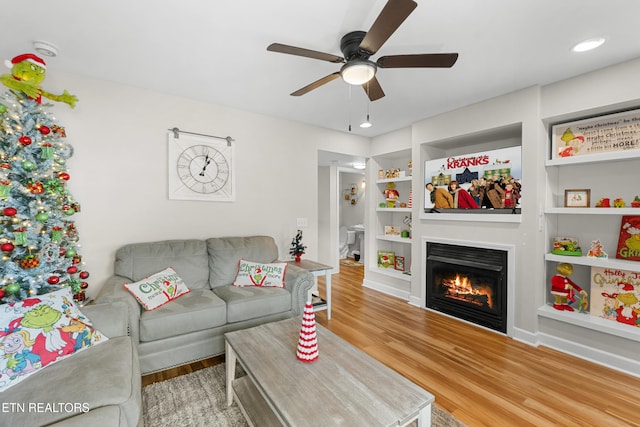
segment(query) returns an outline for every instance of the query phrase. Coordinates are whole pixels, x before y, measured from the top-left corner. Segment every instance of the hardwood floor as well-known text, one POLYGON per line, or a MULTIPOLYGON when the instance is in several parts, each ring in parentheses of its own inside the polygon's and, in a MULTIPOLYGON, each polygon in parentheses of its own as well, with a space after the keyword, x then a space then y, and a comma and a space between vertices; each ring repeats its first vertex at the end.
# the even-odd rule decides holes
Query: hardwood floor
MULTIPOLYGON (((324 311, 315 313, 318 322, 351 343, 434 394, 438 405, 469 426, 640 426, 640 379, 543 347, 532 347, 498 334, 410 305, 405 301, 362 287, 363 268, 341 266, 341 273, 332 277, 332 318, 329 322, 324 311)), ((143 377, 143 385, 192 371, 222 361, 218 358, 143 377)), ((319 287, 322 295, 324 291, 324 280, 319 278, 319 287)), ((322 342, 318 347, 322 355, 322 342)))

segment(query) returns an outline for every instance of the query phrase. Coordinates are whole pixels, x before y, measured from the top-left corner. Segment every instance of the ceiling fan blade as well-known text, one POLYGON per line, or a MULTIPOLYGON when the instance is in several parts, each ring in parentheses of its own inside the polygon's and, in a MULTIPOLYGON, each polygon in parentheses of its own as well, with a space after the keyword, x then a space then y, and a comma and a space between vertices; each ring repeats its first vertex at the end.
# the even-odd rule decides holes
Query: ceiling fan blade
POLYGON ((334 63, 340 63, 345 62, 344 58, 334 55, 322 52, 276 43, 274 43, 267 47, 268 51, 276 52, 299 56, 315 59, 326 61, 334 63))
POLYGON ((300 96, 305 94, 319 87, 336 79, 340 77, 340 72, 335 72, 328 75, 300 89, 290 94, 292 96, 300 96))
POLYGON ((437 54, 424 54, 394 55, 381 57, 377 61, 377 66, 381 68, 449 68, 455 64, 458 58, 458 53, 439 53, 437 54))
POLYGON ((373 24, 360 44, 360 49, 365 51, 370 55, 375 54, 380 48, 412 12, 417 6, 416 2, 412 0, 389 0, 373 24))
POLYGON ((362 87, 367 95, 371 101, 375 101, 385 96, 383 89, 381 87, 379 82, 375 76, 370 80, 370 81, 362 85, 362 87))

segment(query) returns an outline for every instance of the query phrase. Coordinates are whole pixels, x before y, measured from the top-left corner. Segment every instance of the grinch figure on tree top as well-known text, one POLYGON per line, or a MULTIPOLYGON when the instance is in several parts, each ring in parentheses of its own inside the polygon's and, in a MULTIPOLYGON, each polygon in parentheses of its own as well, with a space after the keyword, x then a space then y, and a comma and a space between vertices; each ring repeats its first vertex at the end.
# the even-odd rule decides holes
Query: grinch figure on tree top
POLYGON ((41 95, 73 106, 78 99, 67 93, 56 97, 38 88, 44 77, 44 62, 34 55, 26 54, 14 57, 13 76, 0 76, 1 82, 12 90, 0 94, 0 144, 0 252, 0 303, 9 303, 57 290, 63 287, 70 287, 77 301, 83 300, 89 273, 82 268, 82 258, 79 252, 78 235, 72 216, 81 209, 66 187, 71 177, 65 165, 73 153, 73 148, 65 141, 66 133, 47 110, 52 104, 42 105, 37 98, 41 95))
POLYGON ((296 262, 301 262, 301 257, 305 252, 306 246, 302 244, 302 230, 297 230, 296 236, 292 239, 291 246, 289 253, 294 258, 296 262))
POLYGON ((16 56, 10 61, 6 61, 5 65, 11 69, 11 75, 7 74, 0 75, 0 82, 10 89, 24 93, 30 98, 35 100, 40 105, 42 96, 57 102, 64 102, 73 108, 78 100, 76 96, 69 94, 66 90, 60 95, 55 95, 41 89, 40 85, 43 81, 46 75, 46 63, 39 57, 31 53, 27 53, 16 56))

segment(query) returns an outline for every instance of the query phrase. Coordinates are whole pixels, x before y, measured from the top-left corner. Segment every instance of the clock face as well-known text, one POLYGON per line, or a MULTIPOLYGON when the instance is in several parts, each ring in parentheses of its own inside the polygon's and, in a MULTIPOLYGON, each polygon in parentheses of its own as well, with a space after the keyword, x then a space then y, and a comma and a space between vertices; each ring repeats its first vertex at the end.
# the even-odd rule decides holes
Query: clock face
POLYGON ((168 134, 168 195, 170 200, 225 201, 223 202, 235 201, 235 168, 234 145, 225 140, 219 141, 214 137, 207 137, 202 135, 182 134, 178 137, 171 130, 168 134))
POLYGON ((215 193, 224 187, 230 176, 230 169, 227 160, 223 154, 214 148, 204 145, 193 145, 183 150, 177 160, 177 174, 183 184, 196 193, 207 194, 215 193))

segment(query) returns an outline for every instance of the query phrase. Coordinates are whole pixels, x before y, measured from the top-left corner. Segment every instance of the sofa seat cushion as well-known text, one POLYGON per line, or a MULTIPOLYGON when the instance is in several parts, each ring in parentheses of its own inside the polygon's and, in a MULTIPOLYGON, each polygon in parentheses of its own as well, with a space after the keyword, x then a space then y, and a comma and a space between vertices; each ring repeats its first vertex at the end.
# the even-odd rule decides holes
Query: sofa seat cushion
POLYGON ((25 409, 9 411, 2 414, 0 424, 10 426, 35 426, 46 425, 83 414, 88 410, 92 411, 100 408, 112 406, 119 407, 118 413, 121 425, 135 425, 141 415, 140 401, 136 396, 140 396, 140 374, 137 356, 131 339, 125 336, 112 338, 102 344, 87 349, 48 367, 11 388, 4 398, 8 402, 15 402, 25 409), (53 405, 47 409, 46 404, 53 405))
POLYGON ((140 341, 147 342, 171 337, 188 333, 217 327, 225 324, 227 316, 225 302, 209 289, 192 289, 191 292, 152 311, 143 311, 140 315, 140 341))
POLYGON ((227 303, 227 323, 233 323, 284 312, 291 310, 291 295, 289 291, 283 288, 247 287, 239 287, 231 285, 217 287, 212 291, 227 303))

